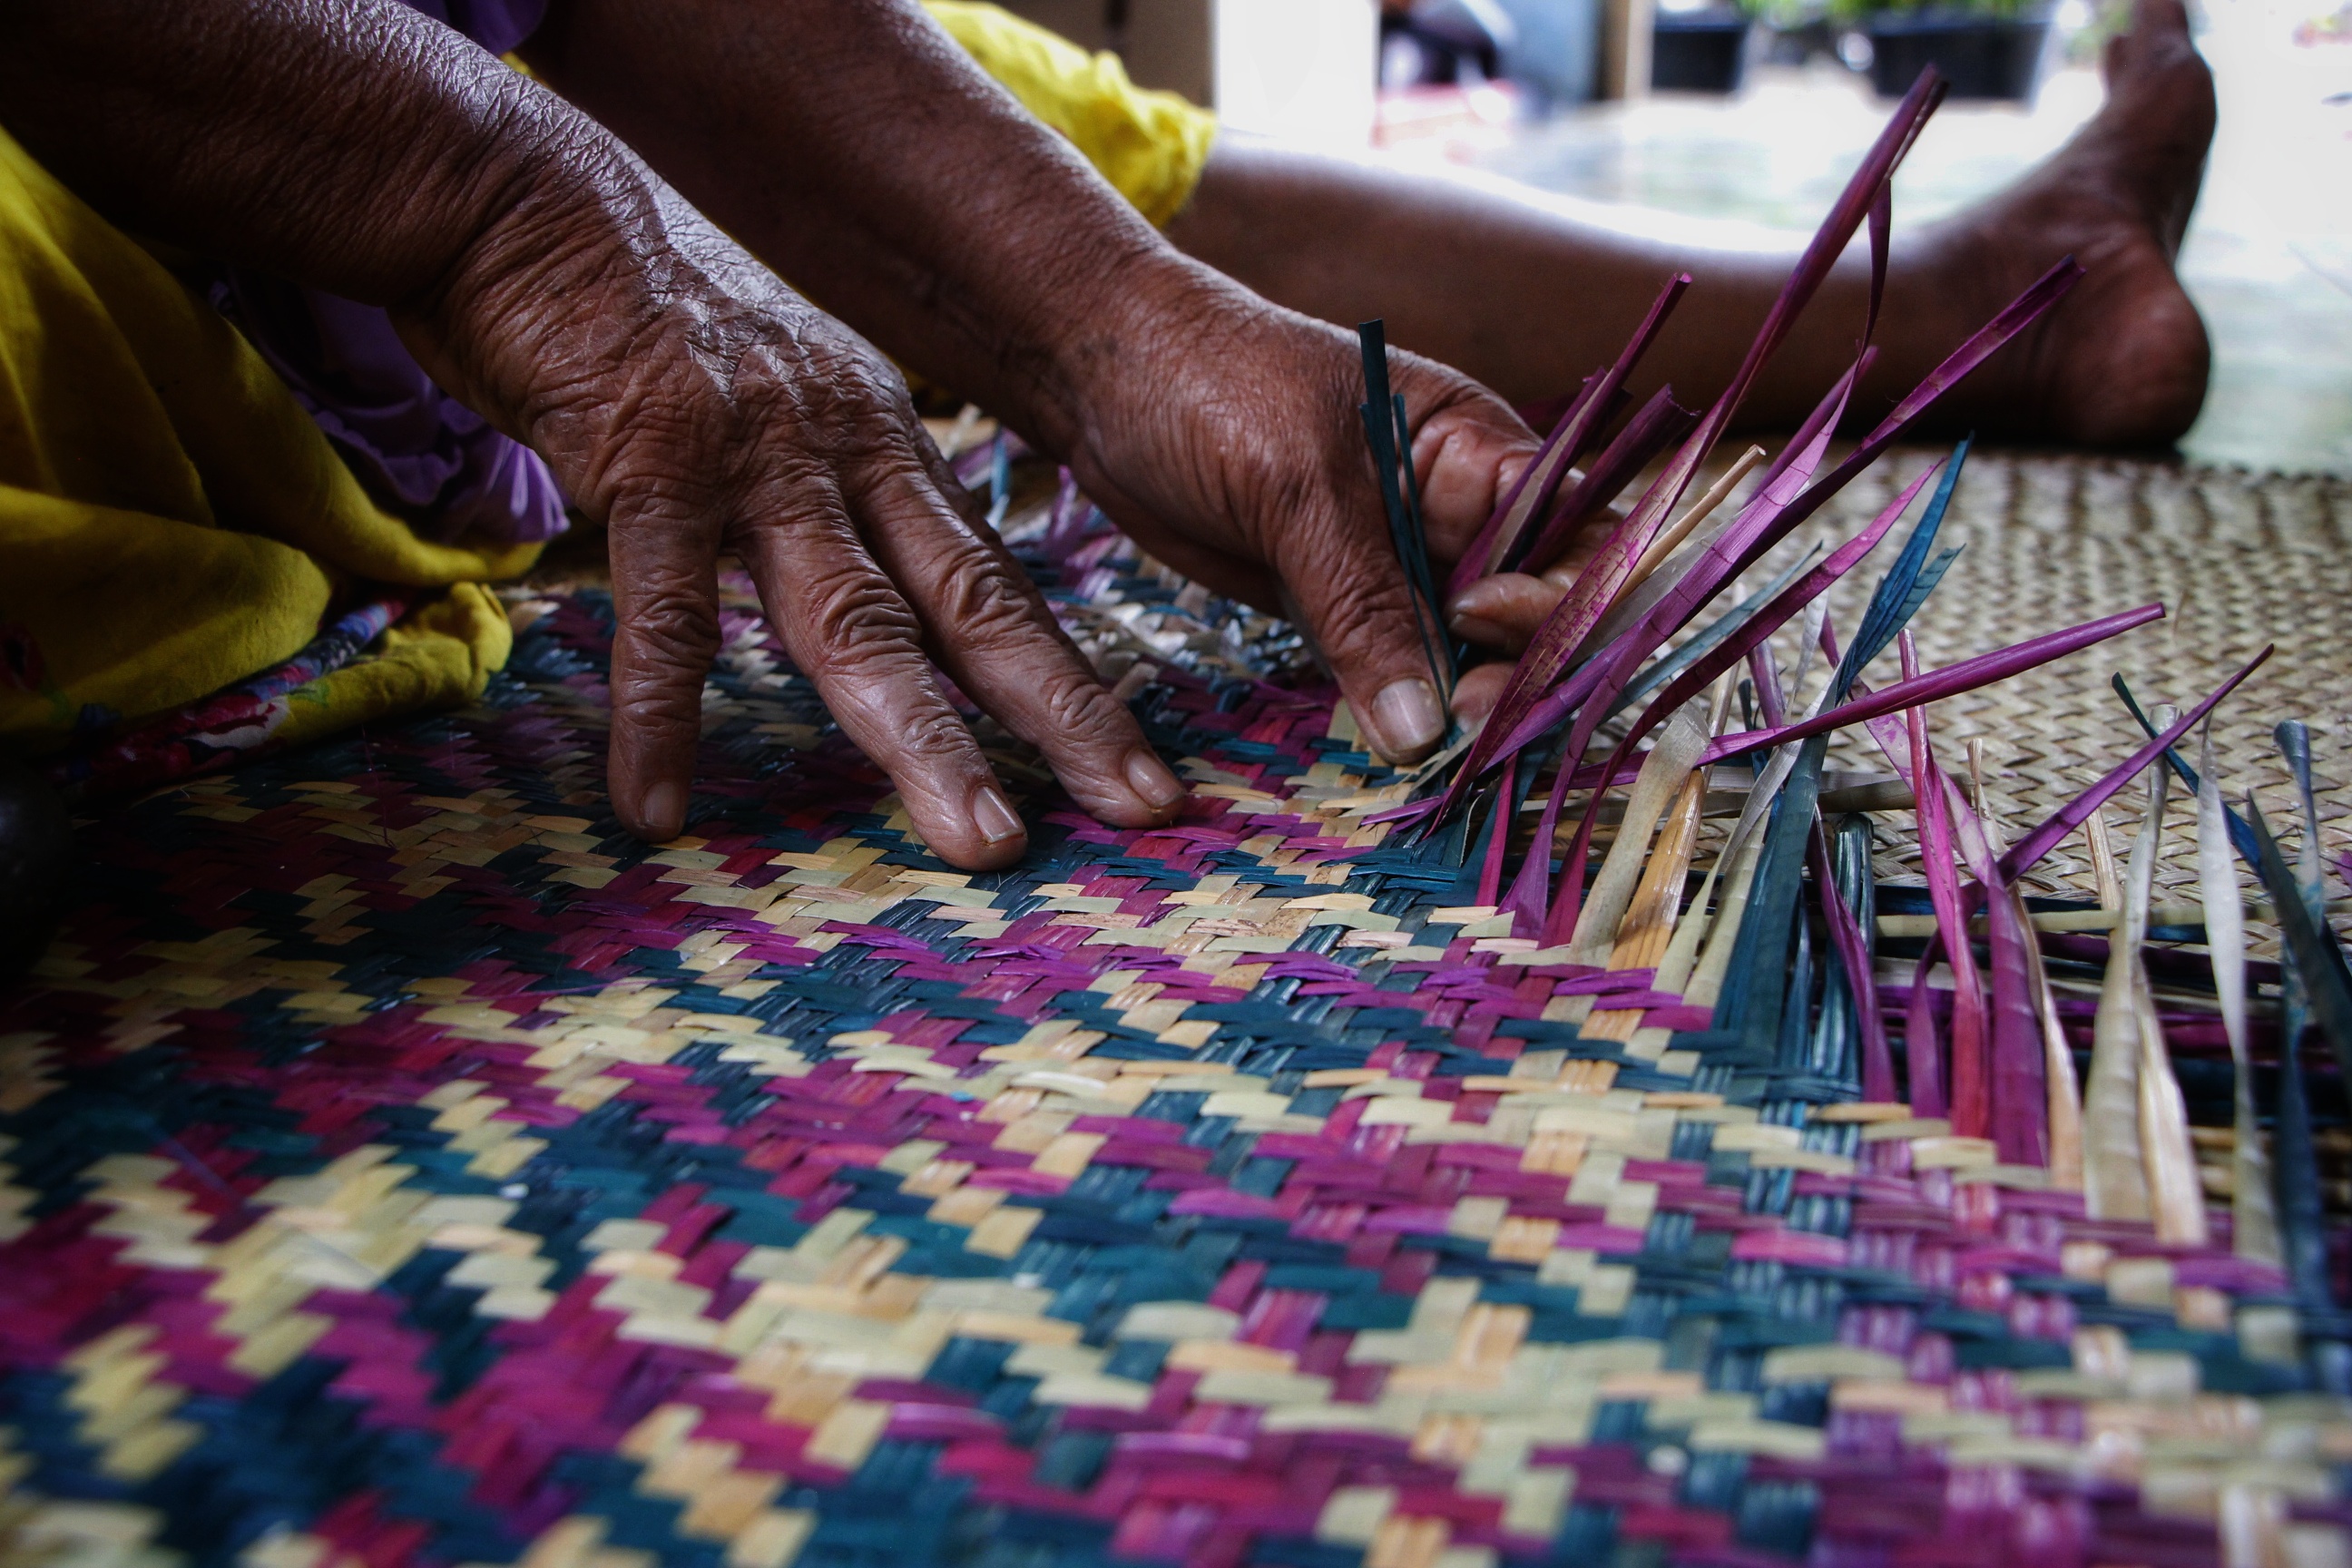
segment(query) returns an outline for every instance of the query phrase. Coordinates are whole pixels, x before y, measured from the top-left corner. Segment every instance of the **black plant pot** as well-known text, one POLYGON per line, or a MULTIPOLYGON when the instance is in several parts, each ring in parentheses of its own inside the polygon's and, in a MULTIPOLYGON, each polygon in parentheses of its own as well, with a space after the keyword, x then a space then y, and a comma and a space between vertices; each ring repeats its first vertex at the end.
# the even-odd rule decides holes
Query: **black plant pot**
POLYGON ((2046 11, 2013 17, 1993 17, 1957 11, 1929 10, 1874 15, 1864 28, 1872 47, 1871 74, 1874 89, 1881 97, 1896 98, 1908 90, 1923 68, 1931 64, 1948 79, 1951 98, 2030 101, 2035 93, 2050 24, 2046 11))
POLYGON ((1710 9, 1694 12, 1657 14, 1654 28, 1651 85, 1654 89, 1721 93, 1737 92, 1743 78, 1749 24, 1738 11, 1710 9))

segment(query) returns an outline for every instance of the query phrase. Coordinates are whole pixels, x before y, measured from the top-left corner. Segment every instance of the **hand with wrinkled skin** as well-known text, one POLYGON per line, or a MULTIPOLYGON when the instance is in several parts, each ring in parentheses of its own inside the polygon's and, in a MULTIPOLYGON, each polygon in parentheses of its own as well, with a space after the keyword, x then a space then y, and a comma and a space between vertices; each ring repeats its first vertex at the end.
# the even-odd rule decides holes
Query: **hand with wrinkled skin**
MULTIPOLYGON (((931 447, 883 350, 997 407, 1171 563, 1265 604, 1294 604, 1380 749, 1401 760, 1425 754, 1442 728, 1355 412, 1362 383, 1352 336, 1272 306, 1170 248, 1061 142, 1010 103, 908 1, 561 0, 532 55, 570 103, 389 0, 195 0, 160 11, 118 0, 27 0, 0 18, 0 120, 87 199, 133 229, 391 310, 407 342, 440 383, 546 457, 576 503, 609 526, 617 598, 611 781, 621 820, 655 839, 680 829, 691 781, 702 680, 717 647, 716 558, 731 550, 750 567, 771 620, 851 737, 891 773, 922 837, 949 861, 981 869, 1017 859, 1026 837, 974 742, 936 687, 931 664, 1045 756, 1078 803, 1120 826, 1166 821, 1181 789, 1074 650, 931 447), (849 327, 782 284, 763 261, 811 284, 849 327)), ((1457 374, 1396 354, 1437 553, 1459 549, 1535 443, 1508 411, 1457 374)))
MULTIPOLYGON (((1276 306, 1169 247, 1057 137, 1027 117, 908 0, 803 0, 792 10, 734 0, 566 0, 526 52, 535 70, 629 140, 700 207, 901 362, 975 398, 1075 470, 1085 490, 1157 556, 1213 587, 1297 616, 1339 681, 1376 749, 1399 761, 1426 755, 1444 728, 1356 412, 1364 392, 1355 336, 1276 306), (835 97, 774 91, 783 73, 837 85, 835 97), (821 143, 824 158, 789 155, 821 143)), ((1393 353, 1392 382, 1407 400, 1434 553, 1450 562, 1534 449, 1534 438, 1500 402, 1454 373, 1408 354, 1393 353)))
MULTIPOLYGON (((1106 387, 1094 405, 1095 423, 1071 461, 1086 489, 1150 553, 1215 590, 1289 616, 1307 630, 1368 734, 1391 759, 1418 760, 1439 743, 1448 724, 1414 621, 1415 609, 1386 529, 1365 526, 1384 515, 1358 410, 1363 396, 1360 355, 1353 335, 1248 298, 1246 307, 1180 319, 1154 362, 1167 364, 1192 394, 1179 408, 1153 397, 1144 377, 1106 387)), ((1493 396, 1444 366, 1392 351, 1390 374, 1413 420, 1416 471, 1439 578, 1483 524, 1532 447, 1526 427, 1493 396)))
POLYGON ((891 775, 919 831, 944 858, 971 868, 1007 864, 1022 851, 1024 828, 966 727, 932 679, 934 662, 981 706, 1044 753, 1077 802, 1106 821, 1136 827, 1167 820, 1182 792, 1127 712, 1100 685, 924 433, 900 376, 875 349, 761 269, 670 193, 661 192, 620 258, 596 245, 583 277, 562 251, 552 268, 487 248, 424 310, 401 319, 441 381, 517 415, 520 430, 554 466, 579 506, 608 521, 618 624, 613 651, 612 795, 635 829, 656 840, 679 831, 700 721, 700 687, 718 648, 717 556, 726 550, 744 563, 795 667, 812 679, 845 732, 891 775))
POLYGON ((435 379, 546 457, 574 502, 610 527, 619 622, 614 654, 613 796, 623 822, 648 838, 676 835, 687 806, 703 678, 718 645, 716 562, 722 549, 741 555, 788 648, 852 737, 890 772, 919 831, 946 859, 972 868, 1009 864, 1025 847, 1020 822, 930 673, 933 658, 1013 731, 1037 743, 1080 804, 1123 826, 1165 821, 1181 794, 1126 710, 1108 698, 939 459, 888 362, 725 238, 603 128, 416 13, 371 0, 202 0, 164 12, 61 3, 12 9, 0 30, 0 110, 23 141, 92 200, 141 229, 350 296, 383 303, 435 379))

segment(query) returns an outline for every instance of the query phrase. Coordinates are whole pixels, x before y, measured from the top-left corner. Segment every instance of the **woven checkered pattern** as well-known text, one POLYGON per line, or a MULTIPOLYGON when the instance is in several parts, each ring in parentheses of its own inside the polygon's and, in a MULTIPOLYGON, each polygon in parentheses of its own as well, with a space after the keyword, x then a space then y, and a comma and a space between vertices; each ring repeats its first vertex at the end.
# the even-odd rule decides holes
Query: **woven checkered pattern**
POLYGON ((0 1558, 47 1565, 530 1563, 534 1568, 1087 1568, 1109 1563, 1336 1568, 1497 1568, 1508 1564, 2183 1564, 2342 1561, 2352 1408, 2315 1394, 2277 1274, 2211 1248, 2160 1247, 2145 1226, 2085 1221, 2079 1197, 1837 1079, 1747 1057, 1643 970, 1594 970, 1504 934, 1457 840, 1413 846, 1369 818, 1413 784, 1371 763, 1321 694, 1250 677, 1296 651, 1278 634, 1143 567, 1106 534, 1067 562, 1055 591, 1196 792, 1173 827, 1119 834, 1058 804, 1029 757, 999 749, 1036 828, 1028 861, 999 876, 943 869, 733 593, 688 837, 652 852, 621 834, 601 798, 609 603, 592 592, 550 598, 482 708, 249 766, 149 799, 86 832, 91 890, 33 988, 0 1004, 0 1558))

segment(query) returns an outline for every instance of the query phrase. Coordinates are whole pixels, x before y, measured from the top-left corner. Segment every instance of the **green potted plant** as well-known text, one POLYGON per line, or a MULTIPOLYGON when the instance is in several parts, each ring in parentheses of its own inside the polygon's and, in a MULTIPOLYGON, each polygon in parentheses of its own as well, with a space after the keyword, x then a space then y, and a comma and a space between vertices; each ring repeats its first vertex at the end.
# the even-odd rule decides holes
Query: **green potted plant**
POLYGON ((1769 64, 1801 67, 1818 56, 1840 60, 1839 26, 1828 15, 1828 0, 1740 0, 1741 8, 1753 19, 1760 33, 1759 60, 1769 64))
POLYGON ((1883 97, 1900 97, 1926 67, 1932 65, 1948 79, 1954 98, 2031 101, 2038 87, 2051 25, 2052 5, 2042 0, 1828 0, 1831 20, 1867 44, 1868 68, 1875 91, 1883 97))

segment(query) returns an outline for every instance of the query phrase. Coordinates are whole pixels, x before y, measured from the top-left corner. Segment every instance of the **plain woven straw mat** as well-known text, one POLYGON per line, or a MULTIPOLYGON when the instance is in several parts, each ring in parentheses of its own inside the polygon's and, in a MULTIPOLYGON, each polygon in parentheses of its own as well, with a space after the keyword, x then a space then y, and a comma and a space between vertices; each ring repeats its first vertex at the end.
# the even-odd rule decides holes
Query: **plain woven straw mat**
MULTIPOLYGON (((620 832, 602 796, 610 597, 573 582, 516 593, 517 652, 483 702, 185 781, 86 822, 79 905, 31 984, 0 998, 0 1562, 51 1568, 365 1568, 520 1563, 538 1568, 1081 1568, 1129 1563, 1354 1568, 1643 1565, 2345 1564, 2352 1500, 2341 1257, 2315 1296, 2231 1242, 2231 1067, 2207 993, 2163 968, 2158 995, 2210 1201, 2203 1239, 2162 1238, 1901 1104, 1864 1103, 1851 1074, 1734 1050, 1651 972, 1564 964, 1475 901, 1475 867, 1414 850, 1372 816, 1412 786, 1360 752, 1282 630, 1168 576, 1097 523, 1035 568, 1061 612, 1196 790, 1172 827, 1120 833, 1076 815, 1002 732, 982 730, 1034 825, 1029 859, 1002 875, 957 874, 923 851, 878 773, 844 744, 733 579, 688 836, 651 850, 620 832)), ((1918 627, 1930 666, 2158 598, 2170 619, 1934 713, 1945 745, 1980 734, 1988 805, 2014 831, 2138 743, 2106 679, 2120 668, 2147 703, 2192 701, 2267 641, 2280 650, 2215 725, 2224 782, 2296 822, 2268 731, 2288 716, 2312 723, 2326 815, 2343 814, 2352 679, 2352 485, 2057 457, 1981 455, 1958 491, 1959 560, 1918 627)), ((2307 1052, 2321 1186, 2341 1213, 2347 1147, 2333 1059, 2307 1052)), ((2053 959, 2067 1045, 2087 1050, 2097 967, 2053 959)), ((2256 1100, 2277 1096, 2275 970, 2257 968, 2256 1100)), ((2176 793, 2160 905, 2196 903, 2189 813, 2176 793)), ((1907 810, 1877 827, 1885 899, 1916 874, 1907 810)), ((1850 531, 1921 458, 1901 452, 1852 490, 1833 521, 1850 531)), ((2045 866, 2048 895, 2090 887, 2079 836, 2045 866)))
MULTIPOLYGON (((2155 602, 2167 606, 2168 619, 2080 655, 1937 707, 1938 737, 1983 739, 1992 809, 2022 824, 2040 819, 2115 765, 2141 734, 2108 682, 2121 672, 2144 704, 2193 702, 2270 644, 2274 656, 2215 717, 2212 734, 2227 793, 2253 789, 2274 825, 2294 820, 2292 782, 2271 733, 2279 720, 2300 717, 2312 728, 2315 790, 2330 865, 2348 846, 2338 826, 2352 803, 2352 484, 2336 478, 2280 476, 2108 458, 1991 453, 1971 458, 1948 524, 1966 549, 1916 624, 1923 664, 1932 667, 2055 628, 2155 602)), ((1846 535, 1883 507, 1931 453, 1895 452, 1838 498, 1816 536, 1846 535)), ((2172 792, 2180 827, 2167 837, 2159 882, 2176 904, 2196 902, 2192 805, 2172 792)), ((2049 882, 2090 891, 2090 866, 2077 837, 2042 865, 2049 882)), ((1850 625, 1868 588, 1847 582, 1832 594, 1833 615, 1850 625)), ((2112 809, 2119 844, 2145 803, 2130 791, 2112 809)))

